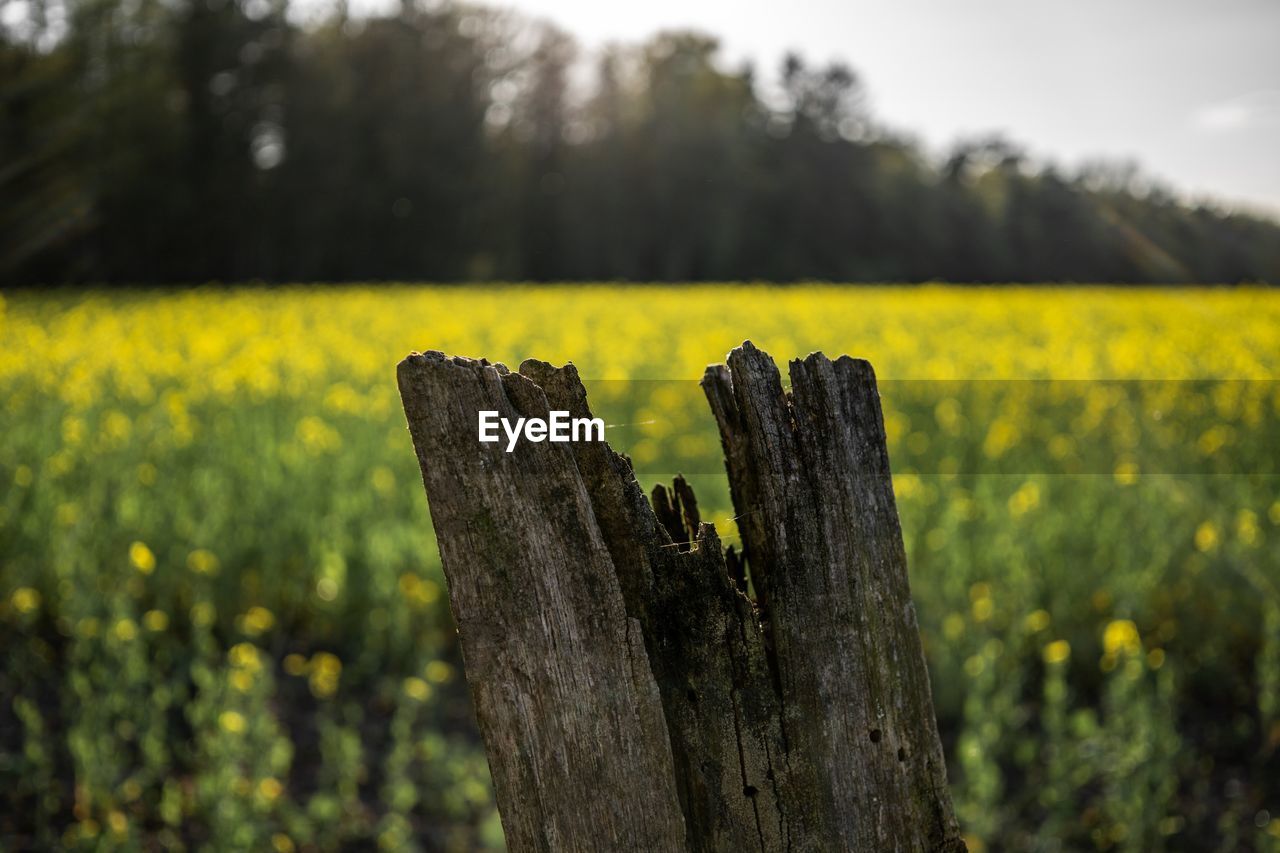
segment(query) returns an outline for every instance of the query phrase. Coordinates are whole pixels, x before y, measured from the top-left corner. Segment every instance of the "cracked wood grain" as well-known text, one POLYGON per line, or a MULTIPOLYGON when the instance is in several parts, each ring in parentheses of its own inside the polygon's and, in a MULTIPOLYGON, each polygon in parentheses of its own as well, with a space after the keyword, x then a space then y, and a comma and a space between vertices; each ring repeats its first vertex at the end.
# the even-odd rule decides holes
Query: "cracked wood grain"
POLYGON ((752 510, 751 523, 743 527, 744 554, 762 605, 762 620, 783 705, 782 725, 793 767, 801 764, 818 782, 811 793, 823 799, 814 810, 825 850, 963 850, 948 790, 927 671, 907 579, 906 561, 893 493, 880 404, 872 368, 866 361, 843 357, 833 362, 819 353, 790 363, 791 392, 784 392, 774 361, 748 342, 731 352, 727 367, 710 367, 702 382, 721 430, 736 514, 752 510))
POLYGON ((503 416, 545 416, 550 408, 591 416, 576 369, 527 360, 516 374, 499 365, 430 353, 410 356, 399 367, 399 385, 420 464, 508 845, 514 850, 960 850, 906 574, 874 379, 864 362, 815 356, 792 364, 793 394, 785 394, 771 359, 747 343, 730 354, 728 367, 710 367, 703 383, 721 434, 744 548, 723 553, 714 526, 700 521, 696 498, 683 477, 645 497, 628 460, 602 442, 521 444, 511 454, 476 440, 476 412, 494 408, 503 416))

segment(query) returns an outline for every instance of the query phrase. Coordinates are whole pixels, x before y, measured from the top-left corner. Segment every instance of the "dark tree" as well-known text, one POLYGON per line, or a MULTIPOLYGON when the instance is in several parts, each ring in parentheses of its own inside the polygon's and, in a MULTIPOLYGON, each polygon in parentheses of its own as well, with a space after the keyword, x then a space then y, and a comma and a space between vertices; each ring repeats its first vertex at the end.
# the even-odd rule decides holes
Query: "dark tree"
POLYGON ((596 59, 596 74, 585 86, 577 47, 566 33, 508 13, 448 2, 427 8, 407 0, 390 14, 354 19, 340 2, 326 19, 301 24, 282 0, 38 0, 0 29, 0 273, 7 284, 75 282, 174 283, 220 280, 705 280, 1233 282, 1280 280, 1280 225, 1262 218, 1182 202, 1128 165, 1094 164, 1073 174, 1033 161, 1016 145, 998 136, 964 142, 940 163, 873 119, 856 73, 846 65, 812 66, 791 55, 773 79, 759 79, 753 68, 725 69, 714 38, 689 32, 663 32, 641 46, 612 46, 596 59))

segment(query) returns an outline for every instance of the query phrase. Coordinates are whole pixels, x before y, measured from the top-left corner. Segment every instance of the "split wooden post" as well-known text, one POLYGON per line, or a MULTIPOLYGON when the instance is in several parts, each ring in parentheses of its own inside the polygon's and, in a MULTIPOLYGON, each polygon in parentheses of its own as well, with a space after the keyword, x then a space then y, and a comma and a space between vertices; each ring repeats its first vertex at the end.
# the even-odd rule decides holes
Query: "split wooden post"
POLYGON ((785 393, 773 360, 747 342, 704 376, 703 386, 719 425, 744 550, 725 556, 713 526, 700 522, 692 491, 681 478, 646 500, 627 459, 600 442, 484 444, 477 439, 478 411, 497 411, 501 417, 547 417, 551 409, 591 416, 576 369, 526 360, 518 370, 438 353, 412 354, 399 365, 398 380, 430 506, 464 659, 509 847, 515 851, 963 851, 950 799, 923 654, 910 595, 874 376, 867 362, 818 354, 790 363, 792 391, 785 393))

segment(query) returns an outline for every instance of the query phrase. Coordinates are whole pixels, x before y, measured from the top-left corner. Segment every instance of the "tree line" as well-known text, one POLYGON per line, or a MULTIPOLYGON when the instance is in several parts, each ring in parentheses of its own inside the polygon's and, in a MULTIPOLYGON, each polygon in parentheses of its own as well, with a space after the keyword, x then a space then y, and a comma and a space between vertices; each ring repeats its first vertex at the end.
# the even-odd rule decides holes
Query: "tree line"
POLYGON ((815 66, 791 55, 774 74, 724 66, 714 38, 692 32, 663 32, 641 45, 615 45, 588 58, 563 30, 507 12, 453 3, 415 4, 378 16, 352 17, 343 0, 322 14, 273 0, 28 0, 24 15, 10 15, 0 27, 0 278, 6 283, 389 280, 707 280, 1229 282, 1280 280, 1280 225, 1263 218, 1185 202, 1127 165, 1104 164, 1068 171, 1038 162, 1002 136, 962 141, 940 160, 869 114, 860 79, 845 65, 815 66))

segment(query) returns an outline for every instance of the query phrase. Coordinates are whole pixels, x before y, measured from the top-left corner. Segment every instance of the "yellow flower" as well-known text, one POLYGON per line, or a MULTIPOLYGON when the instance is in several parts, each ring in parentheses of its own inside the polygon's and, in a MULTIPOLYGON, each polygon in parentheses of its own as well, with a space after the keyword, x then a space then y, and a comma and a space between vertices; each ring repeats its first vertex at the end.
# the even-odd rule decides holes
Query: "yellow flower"
POLYGON ((145 543, 136 540, 130 545, 129 552, 130 561, 136 570, 144 574, 150 574, 154 571, 156 564, 155 556, 145 543))
POLYGON ((1200 552, 1209 552, 1218 546, 1219 536, 1217 528, 1213 522, 1206 520, 1197 527, 1194 537, 1195 545, 1200 552))
POLYGON ((1028 482, 1018 489, 1009 499, 1008 506, 1011 513, 1014 517, 1023 515, 1038 506, 1040 502, 1040 493, 1039 486, 1033 482, 1028 482))
POLYGON ((222 712, 219 716, 218 721, 221 728, 230 733, 235 734, 243 733, 246 727, 246 722, 244 717, 238 712, 229 710, 222 712))
POLYGON ((258 783, 258 791, 263 798, 269 801, 274 801, 280 796, 283 791, 283 787, 281 783, 273 777, 265 777, 258 783))
POLYGON ((18 465, 14 471, 13 480, 16 485, 23 488, 30 486, 34 479, 32 469, 25 465, 18 465))
POLYGON ((1070 656, 1070 645, 1066 640, 1060 639, 1046 644, 1042 651, 1043 660, 1048 664, 1052 665, 1061 663, 1067 660, 1070 656))
POLYGON ((29 614, 39 609, 43 597, 36 589, 28 587, 19 587, 10 594, 10 603, 19 614, 29 614))
POLYGON ((58 522, 63 526, 72 526, 79 520, 80 512, 78 504, 72 501, 59 503, 56 513, 58 522))
POLYGON ((1127 619, 1121 619, 1110 622, 1104 631, 1103 642, 1104 651, 1109 655, 1113 656, 1122 653, 1137 653, 1141 648, 1141 640, 1135 623, 1127 619))
POLYGON ((412 573, 405 573, 400 576, 398 583, 401 592, 411 605, 418 607, 429 605, 438 599, 440 591, 438 585, 429 580, 424 580, 412 573))
POLYGON ((404 678, 403 689, 407 696, 418 701, 424 701, 430 696, 431 688, 425 680, 415 677, 404 678))
POLYGON ((132 429, 132 425, 128 417, 120 411, 112 410, 106 414, 101 426, 102 434, 116 444, 122 444, 129 436, 132 429))
POLYGON ((334 429, 318 417, 309 415, 302 418, 298 423, 296 433, 307 452, 313 455, 318 455, 335 450, 341 446, 341 435, 334 429))
POLYGON ((239 668, 255 673, 261 670, 262 666, 260 653, 256 646, 247 642, 242 642, 234 645, 228 652, 228 657, 233 667, 239 668))
POLYGON ((1237 516, 1237 535, 1241 542, 1251 546, 1257 544, 1260 537, 1260 529, 1256 513, 1246 509, 1240 511, 1237 516))
POLYGON ((1051 619, 1050 614, 1045 610, 1039 609, 1027 615, 1024 621, 1024 624, 1027 630, 1033 633, 1041 631, 1049 626, 1051 619))
POLYGON ((974 619, 979 622, 983 622, 989 619, 994 611, 994 603, 991 597, 991 586, 983 581, 972 585, 969 592, 972 604, 972 611, 974 619))
POLYGON ((273 614, 266 608, 259 606, 252 606, 239 620, 241 631, 252 636, 257 636, 267 631, 274 625, 275 621, 273 614))
POLYGON ((282 833, 274 833, 271 839, 272 846, 276 853, 292 853, 296 848, 289 836, 282 833))
POLYGON ((130 618, 122 618, 114 625, 113 632, 117 638, 123 642, 129 642, 135 639, 138 633, 137 626, 130 618))
POLYGON ((199 574, 213 575, 217 572, 219 565, 218 558, 211 552, 205 549, 197 549, 189 553, 187 560, 187 565, 190 570, 199 574))
POLYGON ((433 683, 443 683, 449 681, 453 675, 453 667, 446 662, 439 660, 433 660, 426 665, 425 669, 425 673, 427 680, 433 683))
POLYGON ((164 612, 159 610, 154 609, 146 612, 143 617, 143 622, 147 629, 153 632, 159 632, 163 631, 168 627, 169 621, 168 615, 164 612))
POLYGON ((983 446, 984 452, 989 458, 995 459, 1000 457, 1017 443, 1020 437, 1020 431, 1017 424, 1007 420, 999 419, 991 424, 983 446))
POLYGON ((1139 469, 1135 463, 1131 462, 1121 462, 1114 468, 1114 476, 1115 482, 1121 485, 1132 485, 1138 481, 1139 469))
POLYGON ((978 622, 985 622, 994 614, 994 604, 991 598, 981 598, 974 601, 972 605, 973 618, 978 622))
POLYGON ((1212 427, 1199 437, 1198 446, 1203 455, 1212 456, 1219 450, 1231 442, 1234 431, 1227 425, 1218 424, 1212 427))
POLYGON ((332 696, 337 690, 342 669, 341 661, 333 654, 326 652, 317 652, 311 659, 309 666, 309 685, 312 692, 317 698, 326 698, 332 696))
POLYGON ((128 830, 128 822, 126 817, 120 810, 111 810, 108 814, 107 821, 110 828, 113 833, 118 836, 122 836, 126 834, 128 830))
POLYGON ((82 419, 73 415, 67 415, 62 422, 62 434, 65 444, 72 446, 78 445, 83 441, 86 430, 84 422, 82 419))
POLYGON ((939 425, 948 432, 954 434, 961 430, 964 424, 964 420, 959 403, 953 398, 945 398, 935 405, 935 417, 939 425))

